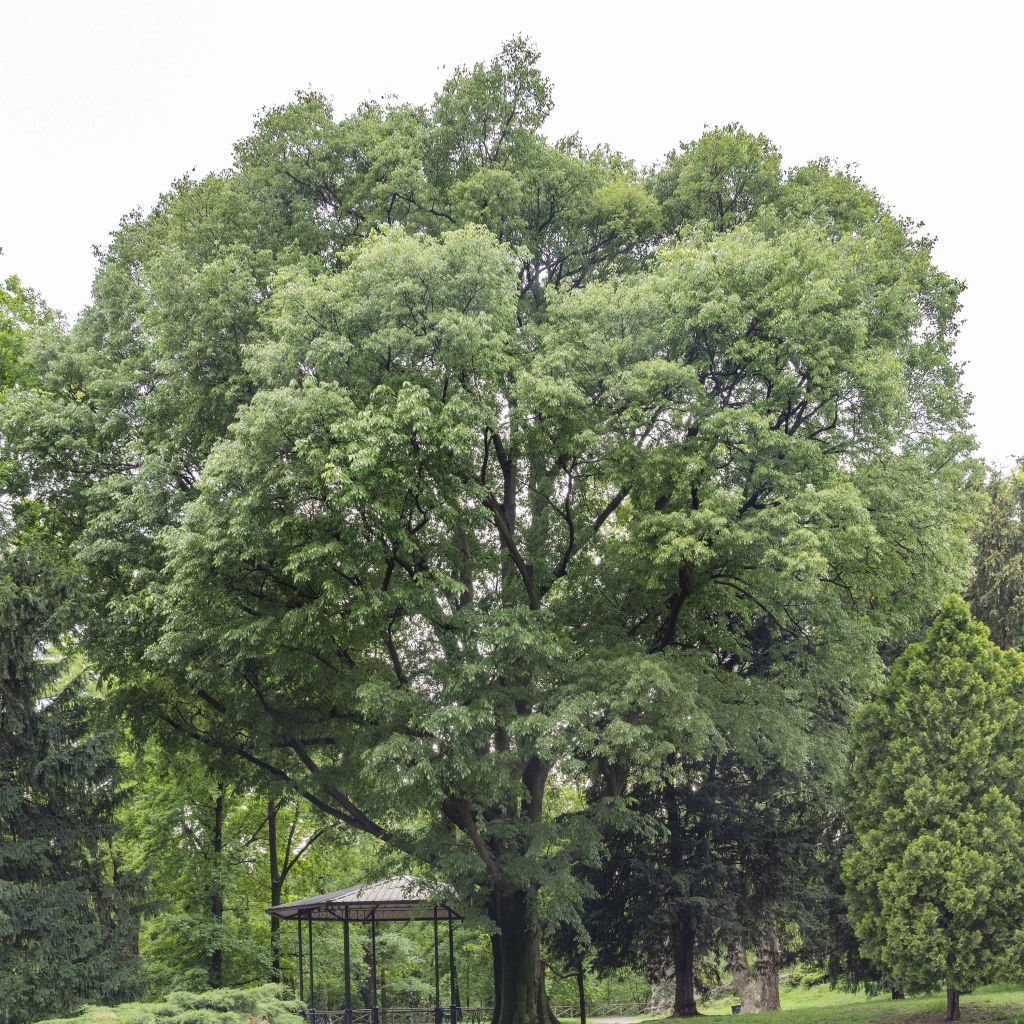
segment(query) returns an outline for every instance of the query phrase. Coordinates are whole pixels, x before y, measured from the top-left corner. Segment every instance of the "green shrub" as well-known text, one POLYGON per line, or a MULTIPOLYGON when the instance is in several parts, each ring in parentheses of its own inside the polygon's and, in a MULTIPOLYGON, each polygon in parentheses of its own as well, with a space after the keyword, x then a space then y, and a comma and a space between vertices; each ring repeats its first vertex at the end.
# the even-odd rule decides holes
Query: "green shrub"
POLYGON ((246 989, 220 989, 203 992, 172 992, 159 1002, 147 1003, 127 1003, 112 1007, 85 1006, 76 1017, 47 1021, 41 1024, 295 1024, 302 1005, 283 987, 276 984, 246 989))

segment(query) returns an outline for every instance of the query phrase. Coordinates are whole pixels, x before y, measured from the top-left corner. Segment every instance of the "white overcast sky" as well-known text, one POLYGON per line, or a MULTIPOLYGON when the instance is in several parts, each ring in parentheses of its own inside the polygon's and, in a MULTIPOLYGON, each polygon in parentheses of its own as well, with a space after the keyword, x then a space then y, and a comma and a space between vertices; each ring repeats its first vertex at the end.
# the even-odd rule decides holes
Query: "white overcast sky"
POLYGON ((456 65, 489 59, 509 36, 520 31, 535 40, 556 92, 550 136, 579 132, 587 143, 604 142, 645 164, 710 125, 736 121, 775 140, 789 165, 826 155, 851 164, 900 212, 925 222, 943 268, 968 283, 959 353, 974 400, 981 454, 999 464, 1024 451, 1024 332, 1021 325, 1022 152, 1022 25, 1015 3, 874 2, 596 2, 502 3, 222 0, 0 0, 0 275, 15 273, 73 318, 88 300, 96 244, 103 245, 123 214, 135 207, 148 208, 175 177, 194 168, 201 173, 228 166, 233 142, 247 133, 259 108, 287 101, 299 89, 313 87, 330 95, 341 114, 367 97, 427 101, 456 65))

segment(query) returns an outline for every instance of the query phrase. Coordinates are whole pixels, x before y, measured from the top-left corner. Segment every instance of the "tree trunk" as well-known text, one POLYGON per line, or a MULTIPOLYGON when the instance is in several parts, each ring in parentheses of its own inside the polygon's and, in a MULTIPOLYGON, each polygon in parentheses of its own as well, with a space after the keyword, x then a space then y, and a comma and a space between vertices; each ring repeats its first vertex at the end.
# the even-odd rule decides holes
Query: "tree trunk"
POLYGON ((746 947, 742 941, 737 940, 730 948, 729 960, 737 1001, 741 1007, 741 1014, 757 1012, 758 994, 758 985, 756 977, 749 967, 746 947))
MULTIPOLYGON (((493 980, 493 988, 494 992, 491 1024, 498 1024, 502 1000, 501 984, 502 968, 502 942, 500 932, 493 932, 491 936, 493 980)), ((497 924, 497 911, 491 906, 491 917, 497 924)))
POLYGON ((671 935, 675 981, 675 990, 672 1016, 677 1017, 695 1017, 699 1015, 695 999, 694 982, 695 932, 692 915, 679 909, 674 916, 671 928, 671 935))
POLYGON ((781 1010, 780 995, 780 972, 781 948, 777 918, 772 914, 765 921, 763 938, 759 948, 755 967, 758 983, 758 1012, 781 1010))
POLYGON ((961 1016, 960 1009, 960 995, 959 990, 954 987, 947 988, 946 1013, 945 1019, 949 1021, 959 1020, 961 1016))
POLYGON ((554 1019, 545 995, 541 949, 541 932, 533 894, 523 890, 504 890, 496 892, 490 904, 494 920, 500 931, 500 941, 491 947, 496 951, 500 949, 495 965, 495 1024, 550 1024, 554 1019))
MULTIPOLYGON (((277 840, 277 800, 271 796, 268 800, 268 837, 271 907, 282 903, 282 881, 280 873, 277 840)), ((271 960, 270 981, 278 983, 281 979, 280 920, 272 915, 270 919, 270 936, 271 960)))
POLYGON ((903 1000, 906 998, 903 989, 891 989, 891 996, 892 1000, 903 1000))
POLYGON ((741 1005, 741 1014, 766 1012, 780 1009, 779 975, 780 967, 780 946, 776 921, 772 920, 767 926, 764 939, 759 946, 754 971, 749 968, 746 946, 740 940, 731 946, 729 961, 738 1001, 741 1005))
POLYGON ((586 1009, 585 976, 584 965, 581 959, 577 966, 577 982, 580 1016, 580 1024, 587 1024, 586 1009))
POLYGON ((213 846, 213 874, 210 899, 211 915, 214 921, 215 947, 212 951, 209 968, 209 982, 211 988, 220 988, 223 982, 223 953, 221 927, 223 916, 222 870, 221 859, 223 848, 223 835, 225 800, 225 786, 221 783, 218 787, 214 811, 213 846))

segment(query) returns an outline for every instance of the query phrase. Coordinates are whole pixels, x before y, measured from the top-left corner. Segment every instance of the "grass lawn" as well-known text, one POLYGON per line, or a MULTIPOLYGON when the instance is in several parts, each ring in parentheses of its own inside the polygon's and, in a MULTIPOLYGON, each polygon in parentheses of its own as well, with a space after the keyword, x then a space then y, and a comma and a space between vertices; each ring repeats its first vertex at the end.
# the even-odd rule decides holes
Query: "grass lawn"
MULTIPOLYGON (((887 996, 865 997, 821 987, 808 989, 800 988, 783 990, 781 999, 784 1008, 780 1011, 741 1018, 769 1024, 889 1024, 904 1020, 908 1024, 932 1024, 943 1020, 945 1008, 944 994, 893 1001, 887 996)), ((966 1023, 1003 1022, 1010 1024, 1024 1024, 1024 986, 997 985, 984 987, 961 997, 962 1020, 966 1023)), ((720 1019, 731 1015, 729 999, 703 1008, 703 1014, 720 1019)))

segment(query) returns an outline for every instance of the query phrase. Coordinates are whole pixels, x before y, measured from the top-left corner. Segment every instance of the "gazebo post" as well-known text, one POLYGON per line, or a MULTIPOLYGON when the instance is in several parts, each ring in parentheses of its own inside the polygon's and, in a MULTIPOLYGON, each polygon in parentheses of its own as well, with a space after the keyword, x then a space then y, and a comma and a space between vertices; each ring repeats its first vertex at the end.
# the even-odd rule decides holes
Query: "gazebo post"
POLYGON ((379 1024, 379 1017, 377 991, 376 932, 375 909, 372 909, 370 918, 371 950, 369 971, 371 1014, 371 1024, 379 1024))
POLYGON ((304 974, 303 951, 303 939, 302 920, 300 915, 296 915, 296 919, 298 935, 298 969, 299 999, 304 1002, 304 974))
POLYGON ((460 1011, 456 975, 454 950, 453 919, 449 908, 448 925, 449 971, 451 1014, 451 1024, 456 1024, 461 1016, 460 1011))
POLYGON ((352 1024, 351 987, 349 908, 346 904, 343 926, 344 970, 344 1016, 345 1024, 352 1024))
POLYGON ((438 912, 435 905, 433 913, 434 947, 435 1012, 435 1024, 443 1024, 443 1011, 441 1007, 440 996, 439 946, 438 912))
POLYGON ((315 1010, 315 993, 314 970, 313 939, 313 918, 311 913, 308 919, 308 957, 309 979, 309 1006, 310 1010, 315 1010))

